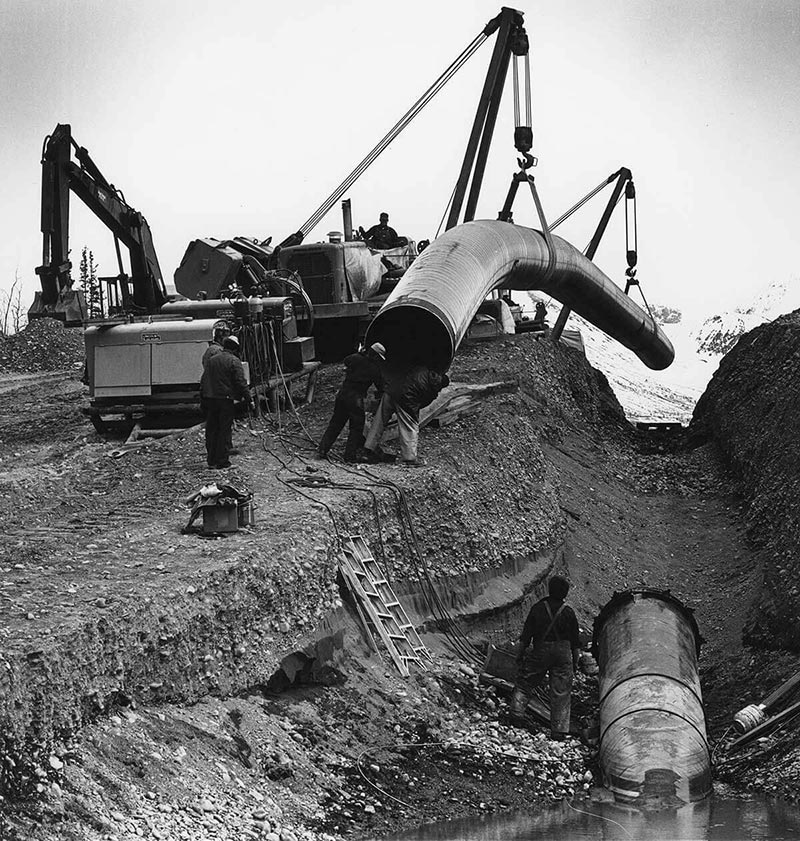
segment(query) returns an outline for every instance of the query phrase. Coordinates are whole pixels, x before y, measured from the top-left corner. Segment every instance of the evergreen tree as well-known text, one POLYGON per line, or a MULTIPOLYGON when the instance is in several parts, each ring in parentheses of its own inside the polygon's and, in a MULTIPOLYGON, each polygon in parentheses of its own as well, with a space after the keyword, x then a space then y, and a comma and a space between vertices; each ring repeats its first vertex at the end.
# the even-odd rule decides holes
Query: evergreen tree
POLYGON ((88 280, 89 276, 88 269, 88 250, 86 246, 84 246, 81 253, 81 258, 79 266, 79 283, 81 290, 83 290, 85 294, 88 292, 88 280))
POLYGON ((105 309, 101 291, 101 285, 97 275, 99 265, 94 260, 93 252, 84 246, 81 253, 81 258, 79 266, 79 275, 80 285, 86 298, 89 318, 102 318, 105 314, 105 309))
POLYGON ((94 309, 94 317, 103 318, 105 315, 105 310, 104 303, 100 281, 97 274, 100 265, 94 262, 93 252, 89 251, 88 258, 88 266, 91 304, 90 307, 94 309))

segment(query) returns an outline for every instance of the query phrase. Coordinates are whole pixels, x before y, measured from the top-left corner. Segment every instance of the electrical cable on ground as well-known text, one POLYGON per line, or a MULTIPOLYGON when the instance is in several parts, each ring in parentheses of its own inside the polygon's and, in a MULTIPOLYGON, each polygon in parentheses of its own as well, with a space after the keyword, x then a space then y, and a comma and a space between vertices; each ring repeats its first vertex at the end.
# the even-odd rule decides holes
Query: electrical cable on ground
MULTIPOLYGON (((435 620, 455 650, 466 661, 480 666, 483 661, 483 654, 466 636, 458 626, 447 608, 442 602, 419 546, 405 492, 394 483, 382 479, 364 468, 363 472, 350 470, 342 465, 342 470, 362 478, 365 473, 373 480, 372 484, 388 489, 394 494, 397 505, 399 522, 406 546, 410 549, 410 559, 425 599, 435 620)), ((303 424, 293 400, 279 361, 275 337, 271 335, 277 370, 295 417, 309 441, 316 446, 316 442, 303 424)), ((300 490, 297 484, 286 483, 276 471, 275 476, 285 487, 293 489, 310 500, 324 506, 332 520, 340 548, 342 545, 342 537, 331 508, 311 495, 300 490)), ((386 557, 382 534, 383 528, 376 496, 372 493, 373 507, 379 539, 381 559, 386 569, 386 557)), ((301 476, 271 450, 262 436, 262 445, 265 451, 274 457, 284 469, 301 476)), ((280 400, 276 400, 276 412, 278 416, 278 437, 287 452, 288 447, 282 436, 280 417, 280 400)), ((365 488, 350 485, 339 488, 334 484, 331 488, 351 491, 372 492, 365 488)))
POLYGON ((604 820, 617 826, 633 841, 634 837, 622 824, 606 816, 594 813, 579 809, 573 806, 569 800, 564 801, 571 810, 577 813, 604 820))

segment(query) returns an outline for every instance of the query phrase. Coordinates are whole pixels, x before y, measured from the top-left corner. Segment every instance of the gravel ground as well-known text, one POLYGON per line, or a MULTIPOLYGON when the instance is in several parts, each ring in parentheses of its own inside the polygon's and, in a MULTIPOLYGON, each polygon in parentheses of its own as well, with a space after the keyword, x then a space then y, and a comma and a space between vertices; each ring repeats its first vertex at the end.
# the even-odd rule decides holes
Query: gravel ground
MULTIPOLYGON (((115 443, 98 437, 78 413, 84 390, 76 376, 25 382, 7 390, 0 413, 0 512, 7 529, 0 539, 0 653, 7 666, 0 678, 4 741, 2 787, 14 797, 1 814, 8 834, 34 841, 77 838, 372 838, 414 823, 530 805, 581 792, 597 772, 591 750, 507 727, 504 699, 478 683, 473 671, 429 622, 433 667, 404 681, 370 650, 341 599, 336 577, 336 532, 365 534, 399 588, 416 589, 421 556, 454 610, 483 599, 479 585, 510 565, 533 566, 537 575, 508 596, 509 612, 486 611, 465 626, 476 645, 515 636, 527 603, 537 596, 551 563, 566 567, 574 584, 572 598, 585 628, 614 590, 640 583, 668 587, 695 609, 707 645, 701 663, 712 736, 720 740, 735 710, 753 701, 798 666, 793 656, 743 648, 740 635, 760 581, 762 559, 749 541, 736 473, 730 473, 713 440, 694 449, 633 434, 604 378, 574 352, 523 336, 462 350, 453 368, 454 379, 473 383, 518 378, 519 391, 490 398, 480 413, 421 435, 426 467, 411 471, 389 466, 348 471, 309 459, 310 442, 324 428, 340 375, 338 365, 323 368, 316 405, 301 410, 302 428, 289 418, 263 429, 239 428, 235 441, 243 452, 225 480, 253 491, 258 505, 255 528, 220 541, 179 534, 188 514, 181 499, 212 478, 205 468, 200 433, 159 441, 114 460, 107 455, 115 443), (421 554, 410 551, 390 481, 405 492, 421 554)), ((783 742, 744 763, 727 762, 723 741, 717 757, 728 780, 786 794, 795 784, 792 746, 783 742)), ((578 714, 591 719, 592 686, 584 684, 578 714)))

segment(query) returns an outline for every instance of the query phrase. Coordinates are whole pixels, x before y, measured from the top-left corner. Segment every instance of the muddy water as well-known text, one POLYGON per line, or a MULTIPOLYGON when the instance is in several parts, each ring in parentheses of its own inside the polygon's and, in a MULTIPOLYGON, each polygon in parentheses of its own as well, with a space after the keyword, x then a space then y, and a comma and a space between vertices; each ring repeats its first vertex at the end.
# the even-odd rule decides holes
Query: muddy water
POLYGON ((562 802, 539 814, 517 813, 427 825, 395 837, 394 841, 527 841, 752 841, 758 839, 777 841, 800 838, 800 807, 782 802, 770 802, 760 799, 735 800, 715 797, 677 809, 644 812, 614 803, 591 802, 570 804, 562 802))

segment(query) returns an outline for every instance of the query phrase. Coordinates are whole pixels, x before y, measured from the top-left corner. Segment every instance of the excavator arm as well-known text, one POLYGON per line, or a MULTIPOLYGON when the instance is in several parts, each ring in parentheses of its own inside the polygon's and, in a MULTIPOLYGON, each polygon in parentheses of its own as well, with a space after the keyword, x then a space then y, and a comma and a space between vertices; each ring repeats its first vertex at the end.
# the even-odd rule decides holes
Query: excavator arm
POLYGON ((152 314, 168 299, 149 227, 142 214, 128 205, 121 194, 102 174, 85 149, 72 140, 70 125, 60 123, 45 141, 42 158, 42 182, 41 227, 43 238, 43 264, 35 269, 40 278, 41 289, 28 313, 29 318, 44 317, 58 318, 70 326, 82 323, 87 317, 82 292, 72 289, 71 264, 69 257, 69 213, 70 191, 74 192, 113 234, 120 264, 120 274, 117 278, 122 308, 127 313, 152 314), (122 270, 119 241, 128 249, 131 269, 130 278, 122 270), (72 161, 73 150, 78 163, 72 161))

